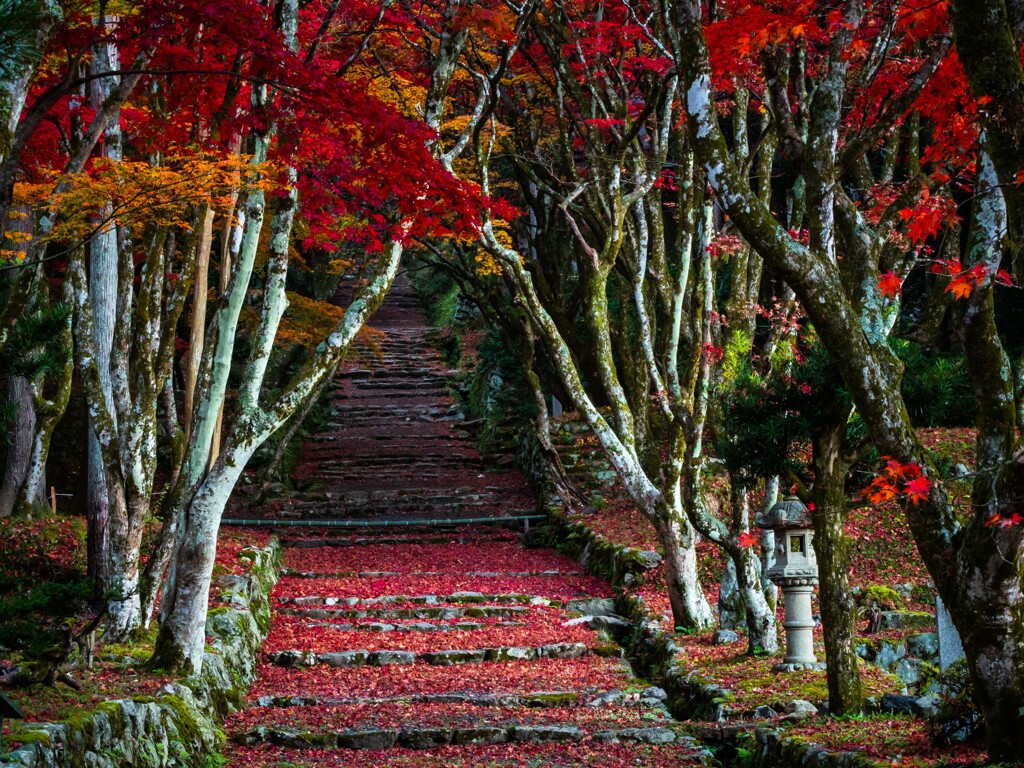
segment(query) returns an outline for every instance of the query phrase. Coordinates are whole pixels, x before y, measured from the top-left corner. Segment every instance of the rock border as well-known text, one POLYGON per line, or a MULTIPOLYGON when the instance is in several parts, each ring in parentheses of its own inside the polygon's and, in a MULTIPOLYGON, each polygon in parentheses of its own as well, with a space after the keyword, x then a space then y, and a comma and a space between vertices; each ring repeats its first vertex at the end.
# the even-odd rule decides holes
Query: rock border
POLYGON ((891 768, 891 764, 875 760, 860 753, 847 751, 829 751, 804 738, 789 736, 769 728, 759 728, 752 732, 748 731, 736 735, 736 741, 740 748, 746 750, 745 767, 755 768, 891 768))
POLYGON ((265 548, 245 547, 237 557, 250 563, 247 574, 222 576, 214 580, 217 606, 209 610, 205 634, 212 639, 204 655, 201 673, 163 685, 156 696, 106 701, 81 714, 60 723, 24 723, 17 736, 26 743, 12 752, 0 755, 0 768, 169 768, 173 766, 205 768, 223 741, 222 723, 227 714, 237 709, 255 676, 263 642, 269 630, 271 610, 269 593, 278 580, 281 567, 281 545, 273 538, 265 548))

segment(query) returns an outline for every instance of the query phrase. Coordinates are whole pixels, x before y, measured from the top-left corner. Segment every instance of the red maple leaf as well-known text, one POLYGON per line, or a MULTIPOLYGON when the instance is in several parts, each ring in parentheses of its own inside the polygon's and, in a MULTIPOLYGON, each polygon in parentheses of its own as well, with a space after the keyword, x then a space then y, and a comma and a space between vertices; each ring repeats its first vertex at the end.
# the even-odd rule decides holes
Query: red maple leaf
POLYGON ((932 483, 928 478, 922 475, 911 480, 904 485, 904 490, 907 495, 915 505, 921 501, 927 500, 932 483))
POLYGON ((877 286, 880 293, 889 299, 893 299, 901 294, 902 286, 902 279, 890 271, 880 275, 878 281, 877 286))
POLYGON ((1023 523, 1024 519, 1019 513, 1014 513, 1008 517, 1000 519, 999 524, 1000 528, 1007 528, 1023 523))
POLYGON ((749 531, 743 531, 737 538, 737 542, 743 547, 751 547, 758 541, 758 537, 749 531))

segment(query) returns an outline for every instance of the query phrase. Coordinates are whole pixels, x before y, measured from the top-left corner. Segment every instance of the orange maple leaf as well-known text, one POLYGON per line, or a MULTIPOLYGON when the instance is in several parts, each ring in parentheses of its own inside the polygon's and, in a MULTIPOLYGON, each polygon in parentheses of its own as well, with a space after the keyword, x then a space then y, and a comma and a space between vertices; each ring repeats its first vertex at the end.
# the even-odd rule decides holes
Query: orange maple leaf
POLYGON ((954 294, 955 299, 962 299, 968 297, 973 291, 974 285, 970 279, 965 275, 960 275, 953 279, 947 286, 945 290, 954 294))
POLYGON ((887 477, 876 477, 869 486, 862 490, 862 494, 874 505, 881 504, 894 498, 898 495, 897 489, 887 477))

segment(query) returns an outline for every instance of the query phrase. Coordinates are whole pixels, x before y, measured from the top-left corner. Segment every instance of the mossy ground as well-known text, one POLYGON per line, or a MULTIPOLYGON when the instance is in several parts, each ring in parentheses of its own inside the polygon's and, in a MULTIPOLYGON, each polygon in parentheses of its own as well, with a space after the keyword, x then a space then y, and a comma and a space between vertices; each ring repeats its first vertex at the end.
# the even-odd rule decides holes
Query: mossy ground
POLYGON ((921 768, 939 765, 958 766, 976 766, 989 765, 977 747, 962 745, 945 746, 940 749, 934 745, 930 726, 921 719, 907 716, 875 715, 869 716, 816 721, 794 726, 787 731, 787 735, 802 738, 830 751, 854 751, 892 765, 921 768))

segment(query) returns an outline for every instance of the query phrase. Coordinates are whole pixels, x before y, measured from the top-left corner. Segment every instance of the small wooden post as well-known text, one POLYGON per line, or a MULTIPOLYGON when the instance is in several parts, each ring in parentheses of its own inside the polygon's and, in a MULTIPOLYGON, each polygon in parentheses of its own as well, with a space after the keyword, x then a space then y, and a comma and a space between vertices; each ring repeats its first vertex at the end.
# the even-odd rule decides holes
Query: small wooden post
POLYGON ((57 511, 57 496, 55 486, 51 486, 50 494, 51 508, 54 515, 57 511))
POLYGON ((0 692, 0 735, 2 735, 4 718, 15 719, 24 719, 24 715, 20 708, 4 694, 0 692))

